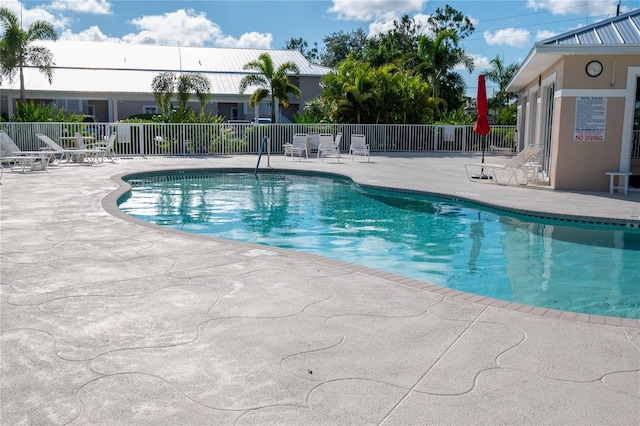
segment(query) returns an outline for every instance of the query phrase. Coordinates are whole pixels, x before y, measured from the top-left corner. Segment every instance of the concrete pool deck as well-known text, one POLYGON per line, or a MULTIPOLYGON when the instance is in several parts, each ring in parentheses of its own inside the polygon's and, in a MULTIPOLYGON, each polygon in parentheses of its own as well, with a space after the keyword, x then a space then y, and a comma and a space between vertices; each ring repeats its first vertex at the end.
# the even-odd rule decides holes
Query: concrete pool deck
MULTIPOLYGON (((50 172, 4 173, 0 190, 0 424, 175 424, 392 425, 452 424, 591 424, 632 425, 640 424, 640 320, 593 317, 499 302, 324 258, 288 250, 188 235, 126 221, 105 211, 117 187, 112 177, 126 173, 179 168, 255 168, 256 155, 200 158, 126 158, 93 166, 65 165, 50 167, 50 172)), ((292 161, 273 155, 271 168, 311 170, 344 174, 363 184, 396 187, 444 194, 521 210, 614 219, 637 226, 640 222, 640 193, 619 194, 552 191, 548 189, 469 182, 463 164, 478 161, 478 155, 374 155, 369 163, 358 160, 292 161)))

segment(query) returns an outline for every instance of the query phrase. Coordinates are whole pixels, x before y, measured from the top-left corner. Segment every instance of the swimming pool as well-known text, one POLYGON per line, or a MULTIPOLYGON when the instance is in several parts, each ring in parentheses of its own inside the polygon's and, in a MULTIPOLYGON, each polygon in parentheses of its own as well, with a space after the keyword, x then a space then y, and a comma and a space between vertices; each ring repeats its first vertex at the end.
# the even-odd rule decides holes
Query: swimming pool
POLYGON ((506 214, 475 205, 422 195, 362 187, 345 178, 291 173, 266 173, 257 178, 252 174, 239 172, 185 171, 165 174, 131 176, 126 179, 132 186, 131 192, 118 203, 122 211, 143 220, 183 231, 236 240, 301 250, 362 265, 467 292, 528 305, 590 314, 640 319, 640 231, 619 226, 576 223, 506 214))

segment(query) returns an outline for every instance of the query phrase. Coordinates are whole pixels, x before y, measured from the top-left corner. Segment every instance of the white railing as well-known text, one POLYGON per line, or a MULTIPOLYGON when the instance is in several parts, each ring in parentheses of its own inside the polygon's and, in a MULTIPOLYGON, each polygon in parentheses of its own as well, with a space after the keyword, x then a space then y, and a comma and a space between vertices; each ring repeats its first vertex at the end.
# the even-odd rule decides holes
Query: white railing
POLYGON ((409 125, 301 124, 269 124, 262 125, 231 123, 213 124, 117 123, 20 123, 6 122, 0 124, 0 129, 4 129, 22 150, 34 150, 40 148, 35 133, 43 133, 56 140, 64 136, 73 136, 76 132, 102 139, 115 131, 118 135, 115 151, 120 155, 138 156, 159 155, 254 154, 258 152, 260 142, 265 135, 271 139, 271 152, 283 153, 282 145, 291 141, 295 133, 342 133, 341 152, 348 151, 351 134, 364 134, 372 152, 481 152, 483 140, 487 154, 493 152, 502 154, 516 152, 516 126, 494 126, 489 134, 484 137, 477 135, 471 126, 409 125))

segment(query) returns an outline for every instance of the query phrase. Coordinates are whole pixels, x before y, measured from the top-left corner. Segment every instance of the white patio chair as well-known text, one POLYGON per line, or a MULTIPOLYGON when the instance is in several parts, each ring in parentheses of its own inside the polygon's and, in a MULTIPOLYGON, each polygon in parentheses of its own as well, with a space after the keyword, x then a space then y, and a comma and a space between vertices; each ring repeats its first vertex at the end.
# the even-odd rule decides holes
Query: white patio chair
POLYGON ((319 133, 308 133, 307 136, 307 140, 306 145, 309 152, 310 153, 317 151, 319 147, 319 143, 320 135, 319 133))
POLYGON ((86 138, 92 142, 88 143, 92 146, 90 147, 85 143, 85 139, 80 133, 76 132, 75 136, 78 148, 84 152, 79 156, 83 157, 93 163, 97 161, 103 162, 106 151, 102 148, 97 148, 94 146, 96 142, 94 137, 86 138))
POLYGON ((339 143, 339 138, 341 138, 341 134, 337 135, 338 145, 335 142, 332 134, 328 133, 321 133, 319 136, 319 142, 317 154, 317 158, 324 160, 324 157, 328 156, 332 156, 336 158, 339 163, 340 156, 339 143))
POLYGON ((369 144, 366 143, 366 138, 364 134, 352 134, 351 137, 350 151, 351 159, 353 160, 354 155, 362 155, 367 158, 367 161, 369 161, 369 156, 370 152, 369 148, 369 144))
POLYGON ((297 155, 300 162, 303 152, 308 159, 307 133, 298 133, 294 134, 292 143, 283 144, 284 152, 284 157, 285 161, 288 153, 292 158, 297 155))
POLYGON ((337 150, 340 151, 340 146, 342 137, 342 133, 338 133, 336 136, 336 138, 334 140, 334 144, 337 150))
POLYGON ((112 162, 116 162, 117 156, 115 152, 115 145, 117 138, 117 133, 113 131, 105 141, 97 141, 87 146, 87 148, 92 149, 96 149, 103 150, 104 152, 103 158, 106 157, 112 162))

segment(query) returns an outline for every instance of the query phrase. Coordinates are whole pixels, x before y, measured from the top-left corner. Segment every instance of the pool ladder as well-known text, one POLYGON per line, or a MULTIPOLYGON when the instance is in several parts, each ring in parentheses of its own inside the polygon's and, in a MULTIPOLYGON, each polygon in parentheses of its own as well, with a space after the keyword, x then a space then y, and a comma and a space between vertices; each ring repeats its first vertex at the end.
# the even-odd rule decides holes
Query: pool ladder
POLYGON ((254 173, 254 176, 258 177, 257 176, 259 167, 263 151, 264 151, 266 145, 270 143, 269 138, 267 136, 263 137, 262 142, 259 147, 258 159, 254 173))

